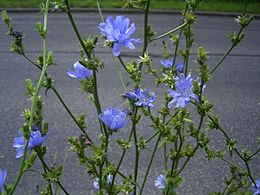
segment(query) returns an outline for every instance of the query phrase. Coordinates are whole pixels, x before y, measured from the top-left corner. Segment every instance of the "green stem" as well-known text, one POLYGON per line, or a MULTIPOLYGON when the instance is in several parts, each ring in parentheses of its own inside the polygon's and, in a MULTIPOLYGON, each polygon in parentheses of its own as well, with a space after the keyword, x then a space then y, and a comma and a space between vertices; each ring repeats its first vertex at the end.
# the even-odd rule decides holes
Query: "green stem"
POLYGON ((23 173, 24 165, 25 167, 25 162, 27 151, 29 140, 26 140, 24 150, 22 161, 22 163, 18 172, 18 174, 15 181, 11 191, 7 194, 9 195, 12 195, 14 192, 20 180, 23 173))
POLYGON ((80 44, 88 58, 89 59, 91 59, 91 55, 88 51, 84 43, 78 30, 73 17, 71 13, 71 10, 70 5, 68 1, 69 0, 65 0, 65 4, 67 8, 67 13, 70 21, 78 39, 80 43, 80 44))
POLYGON ((157 38, 154 38, 149 41, 150 43, 156 40, 160 39, 173 33, 179 30, 180 29, 181 29, 187 25, 189 23, 186 22, 173 29, 161 35, 156 37, 157 38))
POLYGON ((93 143, 90 137, 89 137, 84 129, 84 128, 81 127, 75 117, 67 106, 57 90, 53 85, 52 89, 55 94, 58 98, 61 103, 67 112, 73 120, 75 123, 79 128, 86 138, 92 143, 93 143))
POLYGON ((125 64, 120 56, 118 56, 118 58, 121 64, 127 73, 128 73, 128 71, 125 65, 125 64))
POLYGON ((185 72, 184 70, 185 74, 185 78, 187 76, 188 70, 189 61, 190 49, 191 43, 190 45, 190 40, 191 36, 190 33, 191 29, 190 24, 186 27, 188 27, 188 35, 184 36, 186 37, 186 48, 185 63, 185 72))
POLYGON ((122 75, 120 71, 118 61, 117 63, 113 54, 112 56, 113 60, 115 64, 117 72, 119 76, 120 81, 124 90, 126 90, 126 88, 122 75))
POLYGON ((137 191, 137 180, 138 172, 139 158, 140 152, 138 146, 138 142, 136 130, 136 118, 138 110, 138 108, 136 108, 134 112, 133 131, 134 137, 135 153, 135 162, 134 177, 135 186, 134 189, 134 195, 136 195, 137 191))
POLYGON ((223 62, 231 52, 233 49, 237 44, 236 42, 242 32, 243 28, 244 27, 241 27, 238 34, 237 34, 236 38, 234 42, 230 48, 222 58, 217 64, 210 72, 210 74, 213 74, 215 71, 223 62))
MULTIPOLYGON (((43 37, 43 66, 38 83, 36 89, 35 93, 34 93, 32 102, 31 113, 29 123, 29 128, 31 131, 33 124, 33 118, 35 110, 36 105, 36 101, 37 101, 40 89, 42 85, 43 80, 46 72, 47 67, 46 60, 46 37, 43 37)), ((10 190, 10 195, 12 195, 14 192, 21 178, 25 164, 26 156, 29 142, 29 138, 28 138, 25 143, 22 162, 17 176, 14 184, 11 191, 10 190)), ((44 15, 44 29, 42 30, 46 31, 47 27, 47 19, 48 21, 47 15, 48 17, 49 0, 46 0, 46 5, 44 15)))
MULTIPOLYGON (((144 45, 142 55, 143 57, 147 49, 148 43, 148 35, 147 37, 148 33, 148 18, 150 6, 150 0, 147 0, 145 8, 144 21, 144 45)), ((142 69, 141 67, 140 70, 142 69)))
MULTIPOLYGON (((42 157, 42 156, 39 155, 37 151, 36 152, 41 162, 43 167, 44 167, 44 170, 48 170, 46 171, 50 172, 50 169, 47 164, 42 157)), ((70 195, 69 194, 60 182, 60 181, 55 182, 57 183, 62 190, 66 195, 70 195)))
POLYGON ((153 138, 157 136, 160 132, 159 130, 155 132, 151 137, 147 139, 145 143, 148 144, 152 139, 153 141, 153 138))
MULTIPOLYGON (((191 156, 187 157, 187 158, 180 169, 179 170, 176 175, 179 175, 184 169, 191 158, 191 156)), ((192 153, 194 154, 197 150, 199 147, 198 143, 195 148, 194 148, 192 153)))
MULTIPOLYGON (((237 154, 239 158, 243 161, 246 167, 249 177, 254 185, 256 186, 255 180, 254 179, 251 173, 251 171, 247 161, 248 160, 244 158, 236 148, 234 148, 235 153, 237 154)), ((208 115, 208 118, 217 126, 216 128, 220 130, 226 138, 227 140, 231 140, 231 139, 227 133, 225 132, 223 128, 222 128, 217 124, 216 123, 212 117, 208 115)))
MULTIPOLYGON (((113 173, 113 177, 110 187, 109 195, 110 193, 111 195, 113 188, 116 177, 117 173, 119 173, 119 169, 122 163, 125 156, 126 150, 128 149, 124 149, 118 164, 114 174, 113 173)), ((135 118, 137 117, 134 117, 134 121, 132 127, 132 129, 129 136, 128 141, 129 141, 131 140, 134 129, 133 127, 135 126, 135 118)))
POLYGON ((139 194, 141 195, 143 191, 148 175, 153 161, 154 157, 160 141, 161 137, 161 133, 160 133, 156 143, 154 147, 154 149, 148 165, 148 168, 147 168, 143 183, 142 184, 141 189, 139 194))

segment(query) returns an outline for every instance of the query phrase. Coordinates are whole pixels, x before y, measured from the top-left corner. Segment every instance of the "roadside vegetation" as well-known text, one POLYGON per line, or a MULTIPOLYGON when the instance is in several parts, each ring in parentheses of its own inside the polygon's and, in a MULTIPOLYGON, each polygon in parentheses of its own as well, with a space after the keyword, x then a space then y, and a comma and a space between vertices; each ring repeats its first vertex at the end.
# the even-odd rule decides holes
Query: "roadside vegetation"
MULTIPOLYGON (((244 8, 244 2, 247 1, 247 12, 254 13, 260 13, 260 0, 202 0, 197 10, 202 11, 209 11, 232 12, 242 12, 244 8)), ((154 9, 180 10, 184 8, 185 4, 185 0, 152 0, 151 3, 151 8, 154 9)), ((0 0, 0 8, 33 8, 38 7, 40 0, 8 0, 10 1, 4 0, 0 0)), ((71 0, 73 8, 96 8, 96 0, 71 0)), ((98 0, 102 8, 121 8, 123 4, 124 0, 98 0)))

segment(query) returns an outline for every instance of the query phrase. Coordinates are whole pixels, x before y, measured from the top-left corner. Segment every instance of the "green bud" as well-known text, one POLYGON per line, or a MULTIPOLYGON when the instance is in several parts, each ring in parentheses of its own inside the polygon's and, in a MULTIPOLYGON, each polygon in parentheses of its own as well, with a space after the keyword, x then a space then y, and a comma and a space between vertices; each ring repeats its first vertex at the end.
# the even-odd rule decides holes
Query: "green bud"
POLYGON ((252 21, 253 20, 253 16, 251 15, 242 15, 244 16, 239 16, 235 19, 235 23, 236 22, 243 28, 244 28, 249 25, 252 21))
POLYGON ((49 172, 41 174, 43 175, 41 176, 43 176, 45 180, 49 182, 49 181, 54 182, 58 182, 61 176, 63 169, 62 165, 60 165, 56 167, 53 166, 53 168, 52 166, 49 172))
POLYGON ((148 23, 147 30, 147 39, 150 40, 151 40, 152 37, 156 34, 153 30, 151 25, 149 24, 148 23))
POLYGON ((146 142, 143 137, 142 135, 141 135, 138 142, 138 146, 139 150, 147 148, 146 147, 146 142))
POLYGON ((232 139, 227 139, 226 142, 226 146, 231 153, 236 147, 236 141, 232 139))
POLYGON ((31 134, 31 132, 29 128, 29 125, 26 123, 24 123, 22 127, 22 132, 21 132, 25 139, 28 140, 31 134))
POLYGON ((35 92, 36 88, 30 79, 26 79, 25 84, 27 90, 31 97, 32 95, 33 97, 33 95, 35 92))
POLYGON ((48 122, 44 122, 42 132, 41 132, 44 137, 48 132, 48 128, 49 130, 48 126, 48 122))
POLYGON ((83 113, 80 114, 80 115, 76 117, 77 124, 82 128, 84 129, 85 127, 86 129, 85 118, 83 113))
POLYGON ((54 64, 53 63, 54 55, 53 57, 53 52, 51 51, 49 51, 47 55, 47 66, 54 64))
POLYGON ((44 25, 40 22, 37 22, 36 25, 36 29, 41 37, 44 38, 46 38, 47 30, 44 29, 44 25))
POLYGON ((124 150, 126 150, 132 147, 132 145, 130 141, 122 139, 118 140, 117 141, 118 145, 124 150))
POLYGON ((174 35, 170 35, 170 39, 173 43, 177 44, 178 43, 180 39, 179 35, 175 34, 174 35))
POLYGON ((27 159, 25 162, 25 166, 23 170, 24 171, 26 171, 30 169, 33 165, 37 157, 37 153, 36 152, 32 152, 32 153, 27 159))

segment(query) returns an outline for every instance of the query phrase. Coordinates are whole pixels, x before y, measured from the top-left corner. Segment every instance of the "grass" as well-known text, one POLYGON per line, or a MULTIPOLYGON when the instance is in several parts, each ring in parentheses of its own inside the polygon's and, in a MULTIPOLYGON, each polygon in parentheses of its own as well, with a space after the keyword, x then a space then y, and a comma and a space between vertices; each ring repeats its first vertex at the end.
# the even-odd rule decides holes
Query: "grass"
MULTIPOLYGON (((203 0, 198 7, 198 11, 211 11, 232 12, 242 12, 244 8, 243 0, 203 0)), ((40 2, 43 0, 0 0, 0 8, 29 8, 38 7, 40 2)), ((184 8, 184 0, 151 0, 151 9, 155 9, 180 10, 184 8)), ((124 4, 125 0, 99 0, 100 4, 102 8, 121 8, 124 4)), ((96 8, 96 0, 71 0, 73 7, 92 8, 96 8)), ((247 0, 248 2, 247 12, 252 13, 260 13, 260 0, 247 0)))

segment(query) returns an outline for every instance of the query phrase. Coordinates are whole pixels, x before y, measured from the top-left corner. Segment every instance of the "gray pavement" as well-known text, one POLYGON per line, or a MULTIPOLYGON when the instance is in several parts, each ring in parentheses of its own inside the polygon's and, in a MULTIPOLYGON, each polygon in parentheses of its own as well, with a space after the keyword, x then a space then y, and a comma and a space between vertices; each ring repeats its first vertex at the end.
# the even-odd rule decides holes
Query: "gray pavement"
MULTIPOLYGON (((239 150, 245 147, 253 151, 257 148, 256 136, 259 136, 260 96, 260 20, 254 20, 251 25, 246 31, 246 35, 242 44, 237 47, 219 70, 215 74, 205 90, 206 94, 215 105, 214 109, 219 115, 223 126, 234 139, 238 141, 239 150)), ((7 30, 1 20, 0 27, 0 85, 2 89, 0 93, 0 111, 1 115, 0 128, 1 152, 6 156, 0 159, 0 168, 8 170, 7 182, 12 182, 17 172, 20 161, 14 158, 16 152, 12 147, 12 142, 23 121, 21 114, 24 107, 30 105, 24 86, 24 80, 31 77, 35 82, 40 72, 33 67, 22 57, 9 52, 10 40, 5 34, 7 30)), ((59 65, 50 67, 49 72, 55 79, 55 85, 72 111, 76 113, 85 113, 89 130, 93 136, 97 134, 98 127, 94 107, 87 99, 87 96, 78 89, 79 85, 78 81, 66 76, 66 70, 72 67, 73 63, 79 59, 79 45, 65 14, 50 14, 49 18, 48 49, 53 51, 55 56, 55 62, 59 65)), ((44 118, 49 122, 50 134, 45 143, 50 149, 46 158, 49 164, 55 164, 64 163, 64 173, 61 181, 72 195, 86 195, 93 194, 92 179, 87 176, 85 167, 80 166, 74 153, 69 151, 68 137, 76 135, 80 133, 54 94, 50 91, 47 97, 44 96, 44 118)), ((210 53, 209 65, 214 66, 229 47, 230 44, 226 36, 228 32, 238 30, 238 25, 234 23, 234 18, 230 17, 206 16, 199 16, 198 20, 195 25, 195 42, 191 59, 196 60, 195 52, 199 46, 204 46, 210 53)), ((229 175, 229 168, 219 160, 212 162, 207 160, 201 150, 197 157, 192 160, 184 173, 186 179, 179 191, 181 195, 205 195, 212 191, 223 189, 223 178, 229 175)), ((109 49, 100 45, 95 52, 105 61, 105 67, 99 74, 98 82, 103 108, 110 106, 126 107, 120 96, 124 91, 117 76, 115 66, 109 49)), ((35 31, 35 23, 42 20, 41 16, 35 13, 12 13, 13 23, 16 30, 23 32, 25 37, 24 42, 29 56, 36 57, 41 50, 41 39, 35 31)), ((92 35, 100 33, 96 26, 100 21, 98 13, 75 13, 75 18, 80 30, 83 35, 92 35)), ((150 21, 158 35, 177 25, 181 16, 169 13, 164 15, 156 14, 150 15, 150 21)), ((36 194, 35 189, 36 183, 42 187, 44 185, 39 174, 33 172, 25 174, 16 194, 36 194)), ((154 180, 162 169, 162 160, 158 151, 157 158, 153 165, 144 194, 160 194, 161 192, 154 187, 154 180)), ((149 50, 154 57, 153 61, 154 67, 160 68, 161 40, 151 44, 149 50)), ((136 24, 137 30, 133 37, 142 37, 142 27, 143 19, 140 13, 126 14, 136 24)), ((142 152, 140 174, 144 176, 152 145, 146 151, 142 152)), ((213 147, 218 148, 225 143, 223 137, 217 132, 210 132, 210 137, 214 138, 213 147)), ((137 129, 147 138, 153 131, 144 119, 137 129)), ((251 162, 254 178, 260 178, 260 160, 258 156, 251 162)), ((135 59, 140 55, 141 47, 134 51, 124 50, 123 54, 124 60, 135 59)), ((134 161, 129 154, 124 161, 124 171, 128 174, 133 168, 134 161)), ((116 161, 121 154, 121 150, 113 146, 109 152, 116 161)), ((153 86, 151 76, 146 76, 142 85, 148 88, 153 86)), ((125 128, 116 135, 118 138, 128 134, 129 129, 125 128)), ((195 74, 196 64, 191 62, 191 71, 195 74)), ((154 89, 159 98, 162 94, 162 90, 154 89)), ((160 106, 160 98, 159 99, 155 106, 160 106)), ((125 74, 125 81, 129 80, 125 74)), ((182 40, 181 47, 185 46, 182 40)), ((37 163, 35 167, 41 167, 37 163)), ((105 12, 105 16, 110 14, 105 12)))

